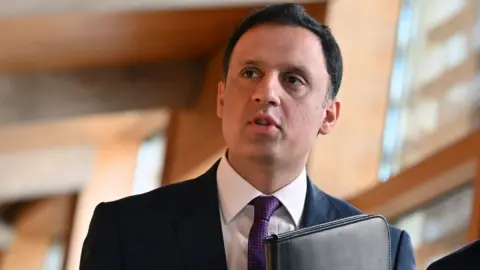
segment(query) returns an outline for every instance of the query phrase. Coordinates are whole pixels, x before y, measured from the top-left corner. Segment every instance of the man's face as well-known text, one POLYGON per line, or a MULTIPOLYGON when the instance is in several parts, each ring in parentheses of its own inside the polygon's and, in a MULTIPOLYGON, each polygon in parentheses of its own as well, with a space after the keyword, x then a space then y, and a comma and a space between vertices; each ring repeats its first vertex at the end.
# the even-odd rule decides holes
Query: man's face
POLYGON ((326 99, 329 83, 329 77, 326 68, 320 40, 315 34, 301 27, 270 24, 254 27, 244 34, 237 43, 231 56, 229 71, 225 82, 220 82, 218 87, 217 114, 222 120, 223 134, 230 152, 268 161, 297 158, 306 158, 318 134, 328 134, 334 125, 339 113, 339 103, 334 100, 326 99))

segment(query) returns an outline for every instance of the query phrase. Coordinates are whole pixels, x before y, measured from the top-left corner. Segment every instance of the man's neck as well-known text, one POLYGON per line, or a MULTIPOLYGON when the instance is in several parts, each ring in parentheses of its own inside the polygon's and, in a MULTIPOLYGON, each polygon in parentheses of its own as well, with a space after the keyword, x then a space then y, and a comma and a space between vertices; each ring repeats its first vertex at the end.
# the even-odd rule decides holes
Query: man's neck
POLYGON ((299 175, 300 175, 305 166, 305 163, 301 161, 297 164, 281 164, 273 162, 259 162, 250 158, 248 158, 237 156, 232 153, 228 153, 228 161, 234 170, 251 185, 264 194, 271 194, 289 184, 299 175))

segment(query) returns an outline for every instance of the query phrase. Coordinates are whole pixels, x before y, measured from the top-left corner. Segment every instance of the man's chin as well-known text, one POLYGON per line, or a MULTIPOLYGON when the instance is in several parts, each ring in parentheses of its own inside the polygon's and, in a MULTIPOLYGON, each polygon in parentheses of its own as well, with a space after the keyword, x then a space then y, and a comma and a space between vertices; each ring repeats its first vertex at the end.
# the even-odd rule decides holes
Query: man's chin
POLYGON ((277 149, 273 147, 262 146, 258 146, 250 149, 245 149, 245 155, 251 157, 251 158, 263 163, 268 163, 272 164, 276 162, 281 156, 280 151, 277 149))

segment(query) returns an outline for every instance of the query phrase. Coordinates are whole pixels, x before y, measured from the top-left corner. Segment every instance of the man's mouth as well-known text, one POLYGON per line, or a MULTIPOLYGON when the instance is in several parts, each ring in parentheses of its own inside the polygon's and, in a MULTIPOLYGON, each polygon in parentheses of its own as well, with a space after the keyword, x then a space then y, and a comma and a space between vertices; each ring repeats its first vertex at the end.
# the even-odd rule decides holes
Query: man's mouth
POLYGON ((254 123, 258 125, 267 126, 272 125, 272 123, 264 119, 256 119, 255 118, 254 123))
POLYGON ((249 124, 257 126, 263 128, 260 130, 268 130, 272 131, 274 129, 280 129, 280 127, 278 123, 272 116, 268 115, 258 115, 255 117, 250 121, 249 120, 249 124))

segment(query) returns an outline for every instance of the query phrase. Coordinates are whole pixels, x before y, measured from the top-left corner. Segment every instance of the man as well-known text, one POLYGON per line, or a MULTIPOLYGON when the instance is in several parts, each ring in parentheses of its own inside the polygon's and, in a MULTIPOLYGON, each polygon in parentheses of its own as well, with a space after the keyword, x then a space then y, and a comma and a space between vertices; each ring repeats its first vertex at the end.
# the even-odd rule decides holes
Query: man
POLYGON ((480 268, 480 239, 473 242, 458 250, 439 259, 431 264, 426 270, 448 270, 452 269, 459 270, 472 270, 480 268))
MULTIPOLYGON (((120 269, 207 269, 252 270, 265 269, 262 239, 269 234, 289 231, 359 214, 358 210, 345 202, 327 195, 312 184, 305 171, 308 155, 318 135, 326 135, 332 130, 339 116, 340 104, 336 98, 342 77, 342 60, 339 48, 329 29, 311 18, 301 6, 293 4, 277 4, 256 12, 247 18, 232 36, 225 52, 222 81, 218 84, 217 114, 222 121, 223 133, 228 149, 227 153, 203 175, 193 180, 160 188, 146 194, 98 205, 93 216, 82 254, 80 270, 103 269, 115 270, 120 269)), ((407 233, 391 227, 391 254, 395 270, 416 269, 410 239, 407 233)))

